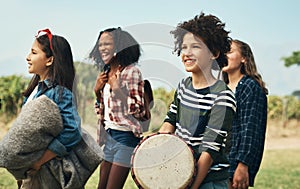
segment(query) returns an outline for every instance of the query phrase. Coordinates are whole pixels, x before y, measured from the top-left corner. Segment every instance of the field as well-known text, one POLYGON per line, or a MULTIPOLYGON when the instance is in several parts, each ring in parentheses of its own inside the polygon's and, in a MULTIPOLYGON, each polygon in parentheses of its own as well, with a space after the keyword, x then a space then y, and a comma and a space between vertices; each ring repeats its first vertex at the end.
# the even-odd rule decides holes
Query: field
MULTIPOLYGON (((278 126, 278 122, 271 123, 267 124, 272 126, 268 127, 267 135, 266 148, 263 159, 261 167, 256 179, 255 188, 258 189, 300 189, 300 144, 299 146, 300 138, 300 126, 298 122, 292 122, 288 124, 286 128, 278 126)), ((16 183, 13 177, 4 169, 0 167, 0 189, 16 189, 16 183)), ((91 177, 86 185, 86 189, 95 189, 98 182, 99 170, 97 169, 91 177)), ((124 188, 127 189, 133 189, 137 188, 131 178, 130 174, 124 188)))

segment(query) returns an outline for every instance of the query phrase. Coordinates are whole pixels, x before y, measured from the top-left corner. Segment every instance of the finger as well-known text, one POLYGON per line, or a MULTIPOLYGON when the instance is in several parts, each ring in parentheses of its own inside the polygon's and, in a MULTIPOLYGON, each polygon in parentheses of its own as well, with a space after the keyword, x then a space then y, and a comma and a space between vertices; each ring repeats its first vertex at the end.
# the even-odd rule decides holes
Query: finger
POLYGON ((121 72, 119 71, 121 70, 117 70, 115 76, 116 74, 116 78, 119 78, 121 72))
POLYGON ((234 189, 238 187, 238 185, 235 181, 232 185, 232 186, 234 189))
POLYGON ((95 114, 97 115, 101 113, 100 112, 99 110, 95 110, 95 114))
POLYGON ((100 78, 106 75, 106 74, 102 72, 103 73, 98 74, 97 78, 100 78))
POLYGON ((102 78, 108 78, 108 75, 106 74, 102 74, 104 75, 100 75, 98 78, 104 79, 102 78))
POLYGON ((37 172, 37 170, 33 169, 31 169, 26 172, 28 176, 32 176, 36 174, 37 172))
POLYGON ((241 189, 247 189, 248 187, 246 183, 245 182, 241 182, 238 184, 238 188, 241 189))

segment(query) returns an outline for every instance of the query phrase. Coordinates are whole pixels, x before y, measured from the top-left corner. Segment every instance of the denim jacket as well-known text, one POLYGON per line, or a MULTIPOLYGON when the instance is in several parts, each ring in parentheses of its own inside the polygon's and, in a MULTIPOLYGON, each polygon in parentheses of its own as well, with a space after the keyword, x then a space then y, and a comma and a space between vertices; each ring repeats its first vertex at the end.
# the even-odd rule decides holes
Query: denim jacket
MULTIPOLYGON (((54 101, 57 105, 60 111, 62 117, 63 123, 63 129, 59 135, 49 144, 48 149, 56 154, 61 157, 67 155, 70 150, 81 140, 81 122, 76 106, 74 102, 73 93, 66 88, 58 85, 55 85, 48 80, 46 80, 38 83, 38 89, 36 93, 33 98, 37 98, 43 94, 54 101)), ((25 97, 23 105, 27 102, 28 97, 25 97)))

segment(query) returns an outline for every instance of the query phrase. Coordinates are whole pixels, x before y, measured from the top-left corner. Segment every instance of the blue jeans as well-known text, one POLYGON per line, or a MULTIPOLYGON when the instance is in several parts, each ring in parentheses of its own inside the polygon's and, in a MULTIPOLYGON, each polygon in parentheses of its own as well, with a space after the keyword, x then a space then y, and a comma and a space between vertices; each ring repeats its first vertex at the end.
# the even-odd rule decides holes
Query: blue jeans
POLYGON ((123 166, 130 167, 131 161, 131 156, 135 148, 139 143, 141 139, 134 136, 134 134, 130 131, 121 131, 110 129, 107 130, 108 135, 107 136, 107 140, 104 147, 104 159, 109 162, 118 164, 123 166))
POLYGON ((225 180, 217 181, 205 183, 200 186, 199 189, 228 189, 228 179, 225 180))

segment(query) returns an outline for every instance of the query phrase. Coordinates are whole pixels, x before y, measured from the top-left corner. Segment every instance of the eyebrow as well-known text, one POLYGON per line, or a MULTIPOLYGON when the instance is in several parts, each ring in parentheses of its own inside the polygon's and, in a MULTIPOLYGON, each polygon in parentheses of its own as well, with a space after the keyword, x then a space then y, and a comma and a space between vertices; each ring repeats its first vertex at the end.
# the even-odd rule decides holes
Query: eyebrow
MULTIPOLYGON (((191 43, 191 45, 197 45, 195 44, 199 45, 203 45, 203 43, 198 42, 196 43, 191 43)), ((182 43, 182 45, 186 45, 188 44, 182 43)))

